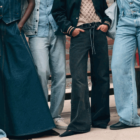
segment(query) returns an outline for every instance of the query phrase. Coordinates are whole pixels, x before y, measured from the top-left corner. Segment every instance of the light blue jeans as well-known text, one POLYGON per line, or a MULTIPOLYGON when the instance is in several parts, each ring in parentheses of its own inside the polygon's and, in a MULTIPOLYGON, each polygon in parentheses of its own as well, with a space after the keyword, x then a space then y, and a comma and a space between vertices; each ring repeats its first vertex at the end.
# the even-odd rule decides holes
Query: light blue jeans
POLYGON ((6 137, 6 135, 4 131, 0 129, 0 138, 2 138, 6 137))
POLYGON ((118 114, 120 117, 120 122, 130 126, 140 126, 140 117, 138 116, 137 109, 137 92, 135 78, 135 68, 134 70, 135 64, 135 56, 137 45, 140 53, 140 16, 135 16, 127 15, 128 11, 125 14, 124 12, 124 16, 120 16, 117 32, 113 49, 112 68, 113 80, 115 96, 117 110, 118 114))
POLYGON ((33 37, 29 38, 29 42, 32 55, 40 78, 45 95, 47 102, 48 100, 48 89, 47 84, 48 86, 48 79, 50 75, 50 71, 51 73, 52 78, 51 93, 51 103, 50 110, 53 118, 59 118, 63 109, 65 93, 66 77, 65 58, 65 40, 66 40, 64 35, 58 35, 56 36, 53 31, 52 28, 50 28, 49 35, 50 36, 42 38, 40 37, 33 37))

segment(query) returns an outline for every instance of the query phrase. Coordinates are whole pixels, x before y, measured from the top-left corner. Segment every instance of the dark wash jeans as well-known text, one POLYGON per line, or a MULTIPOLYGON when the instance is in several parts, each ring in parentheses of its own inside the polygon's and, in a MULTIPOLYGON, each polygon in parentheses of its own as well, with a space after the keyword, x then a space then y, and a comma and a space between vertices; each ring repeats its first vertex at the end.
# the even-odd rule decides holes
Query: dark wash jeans
POLYGON ((71 106, 71 122, 68 127, 68 130, 71 130, 79 132, 86 132, 90 131, 91 123, 93 127, 106 128, 109 121, 110 121, 109 100, 109 69, 108 48, 106 34, 101 31, 96 30, 97 26, 95 28, 93 33, 93 29, 89 28, 87 29, 88 24, 87 26, 80 26, 80 28, 85 29, 85 33, 81 32, 78 36, 74 37, 71 38, 70 57, 70 67, 72 78, 72 85, 71 106), (91 107, 90 109, 89 96, 88 86, 87 75, 87 67, 88 53, 90 53, 91 63, 92 92, 91 103, 91 107), (94 53, 92 53, 91 48, 91 42, 92 40, 95 48, 94 53))

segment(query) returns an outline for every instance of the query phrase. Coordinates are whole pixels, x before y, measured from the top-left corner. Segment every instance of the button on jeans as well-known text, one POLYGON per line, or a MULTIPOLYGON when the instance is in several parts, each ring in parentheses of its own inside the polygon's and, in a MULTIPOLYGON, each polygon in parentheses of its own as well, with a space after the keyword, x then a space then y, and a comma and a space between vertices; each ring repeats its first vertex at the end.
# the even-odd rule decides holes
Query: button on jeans
POLYGON ((128 12, 124 12, 124 16, 120 16, 116 37, 113 49, 112 67, 113 79, 113 80, 115 95, 116 105, 118 114, 120 117, 120 122, 121 122, 127 125, 134 126, 140 126, 140 117, 138 116, 137 109, 137 92, 135 78, 135 68, 134 70, 135 64, 135 58, 136 48, 138 47, 140 53, 140 16, 135 16, 127 15, 128 12))
POLYGON ((53 118, 59 118, 62 111, 64 103, 65 89, 66 72, 65 67, 65 36, 63 35, 58 35, 56 36, 53 31, 51 27, 50 29, 49 33, 49 37, 43 37, 45 38, 37 37, 33 37, 29 38, 29 42, 32 55, 38 72, 42 85, 45 95, 47 102, 48 100, 48 86, 47 88, 48 83, 48 79, 50 75, 50 70, 51 72, 52 79, 51 94, 51 105, 50 110, 53 118))

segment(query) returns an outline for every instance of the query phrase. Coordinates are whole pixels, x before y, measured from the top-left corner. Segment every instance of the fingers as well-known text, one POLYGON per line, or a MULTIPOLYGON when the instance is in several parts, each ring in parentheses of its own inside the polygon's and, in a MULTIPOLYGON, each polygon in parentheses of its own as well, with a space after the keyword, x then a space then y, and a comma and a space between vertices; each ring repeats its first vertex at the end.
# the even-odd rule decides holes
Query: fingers
POLYGON ((85 30, 81 29, 78 30, 81 32, 85 32, 85 30))
POLYGON ((108 30, 108 26, 106 25, 100 25, 97 29, 97 30, 101 30, 103 32, 107 32, 108 30))
POLYGON ((97 29, 97 30, 101 30, 102 26, 101 24, 97 29))

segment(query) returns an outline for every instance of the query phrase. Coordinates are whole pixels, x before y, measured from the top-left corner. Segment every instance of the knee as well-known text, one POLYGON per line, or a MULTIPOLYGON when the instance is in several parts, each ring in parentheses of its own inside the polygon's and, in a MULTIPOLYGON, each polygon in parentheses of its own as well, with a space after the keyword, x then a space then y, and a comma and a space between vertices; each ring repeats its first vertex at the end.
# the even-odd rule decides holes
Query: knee
POLYGON ((40 77, 47 78, 50 76, 50 70, 46 68, 40 67, 36 69, 38 70, 37 71, 40 77))
POLYGON ((112 70, 117 69, 121 67, 121 61, 120 60, 116 61, 117 60, 112 60, 111 67, 112 70))

